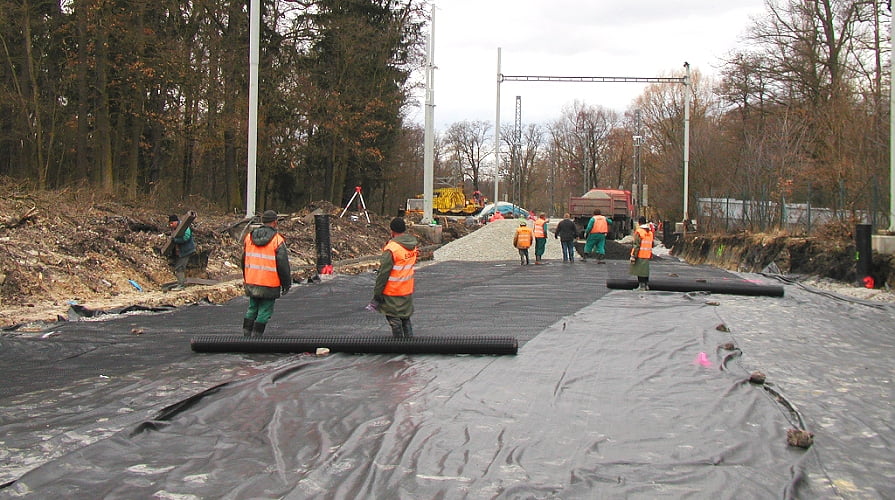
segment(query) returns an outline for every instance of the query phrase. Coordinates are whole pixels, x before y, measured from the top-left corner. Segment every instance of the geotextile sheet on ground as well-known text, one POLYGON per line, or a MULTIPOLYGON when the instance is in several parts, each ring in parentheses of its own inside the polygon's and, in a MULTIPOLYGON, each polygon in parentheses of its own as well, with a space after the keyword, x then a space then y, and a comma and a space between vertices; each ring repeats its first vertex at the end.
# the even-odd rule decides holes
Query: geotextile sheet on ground
MULTIPOLYGON (((851 301, 786 282, 783 298, 605 289, 605 279, 625 277, 626 262, 520 266, 516 263, 441 262, 418 269, 414 328, 417 335, 516 335, 521 345, 517 356, 363 355, 195 354, 188 349, 191 334, 239 334, 246 299, 167 312, 65 323, 39 334, 2 336, 0 370, 5 388, 0 399, 0 497, 73 498, 887 498, 895 496, 891 451, 893 311, 889 306, 851 301), (787 430, 800 427, 814 433, 814 444, 808 450, 787 445, 787 430), (767 375, 765 385, 748 382, 755 370, 767 375)), ((362 310, 369 300, 372 274, 299 286, 278 302, 267 335, 389 335, 383 316, 362 310)), ((757 280, 777 284, 772 277, 733 274, 665 259, 653 263, 653 276, 757 280)))

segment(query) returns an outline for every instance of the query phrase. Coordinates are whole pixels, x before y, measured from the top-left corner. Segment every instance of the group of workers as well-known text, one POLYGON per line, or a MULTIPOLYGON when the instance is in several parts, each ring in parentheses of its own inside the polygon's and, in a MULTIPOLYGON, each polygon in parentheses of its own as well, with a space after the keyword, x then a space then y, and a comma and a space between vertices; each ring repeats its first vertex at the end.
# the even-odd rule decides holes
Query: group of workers
MULTIPOLYGON (((247 337, 261 337, 272 314, 275 301, 289 292, 292 285, 291 271, 285 239, 278 231, 278 213, 268 209, 260 217, 261 225, 252 230, 244 239, 241 258, 245 293, 250 301, 243 319, 243 335, 247 337)), ((413 338, 411 319, 413 312, 414 267, 419 256, 418 238, 406 233, 407 227, 403 218, 397 217, 390 221, 390 238, 383 248, 371 303, 366 307, 384 314, 394 337, 401 338, 413 338)), ((638 290, 648 290, 649 268, 654 242, 654 226, 641 216, 634 234, 630 262, 630 274, 638 277, 638 290)), ((518 249, 522 266, 529 264, 529 247, 535 246, 535 264, 541 264, 549 231, 546 213, 539 213, 530 229, 526 220, 522 218, 514 236, 513 245, 518 249)), ((197 249, 189 228, 178 235, 179 218, 173 214, 168 219, 175 245, 172 261, 177 279, 176 290, 185 287, 185 272, 189 258, 197 249)), ((587 237, 583 254, 584 261, 589 255, 597 257, 597 263, 604 263, 606 237, 612 221, 596 209, 585 230, 587 237)), ((563 243, 563 261, 574 262, 574 242, 577 236, 577 227, 566 213, 553 235, 563 243)))
MULTIPOLYGON (((630 273, 638 278, 638 290, 648 290, 649 274, 649 263, 652 257, 652 249, 654 245, 655 226, 640 215, 633 237, 633 246, 630 257, 630 273)), ((533 228, 529 228, 526 221, 522 220, 514 235, 513 244, 519 251, 521 265, 529 265, 529 248, 535 243, 536 264, 541 264, 548 233, 546 215, 542 212, 534 222, 533 228)), ((609 229, 613 223, 612 219, 603 215, 600 210, 596 208, 585 229, 586 240, 581 259, 586 261, 589 256, 596 259, 597 264, 605 264, 605 244, 609 229)), ((563 255, 563 262, 574 262, 574 244, 578 234, 577 227, 567 212, 554 231, 554 237, 561 240, 563 255)))
POLYGON ((533 244, 535 247, 535 264, 538 265, 542 264, 542 257, 545 251, 548 231, 546 214, 541 213, 534 219, 533 228, 529 228, 525 219, 520 221, 520 226, 514 234, 513 245, 518 249, 520 257, 520 263, 523 265, 529 265, 529 249, 533 244))
MULTIPOLYGON (((262 337, 273 312, 275 301, 289 292, 292 285, 291 271, 285 239, 278 231, 278 213, 269 209, 260 216, 260 225, 244 237, 241 259, 245 294, 250 301, 243 319, 243 335, 247 337, 262 337)), ((414 266, 419 255, 418 240, 414 235, 406 234, 406 224, 403 218, 395 217, 389 224, 391 238, 384 247, 380 259, 379 272, 373 290, 373 299, 368 307, 385 315, 394 337, 409 338, 413 336, 411 317, 413 313, 414 266)), ((172 215, 168 219, 174 243, 171 263, 174 268, 178 284, 171 290, 182 290, 185 285, 185 272, 190 256, 196 252, 196 246, 189 227, 178 236, 179 216, 172 215)))

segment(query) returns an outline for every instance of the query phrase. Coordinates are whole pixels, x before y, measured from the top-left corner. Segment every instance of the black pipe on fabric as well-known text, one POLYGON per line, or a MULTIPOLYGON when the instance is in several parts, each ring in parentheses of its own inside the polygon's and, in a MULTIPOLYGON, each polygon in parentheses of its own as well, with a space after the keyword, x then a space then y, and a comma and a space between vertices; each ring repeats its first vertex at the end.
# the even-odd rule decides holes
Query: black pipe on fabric
POLYGON ((855 238, 856 248, 856 277, 858 285, 865 285, 864 279, 871 276, 872 262, 872 243, 871 232, 872 226, 869 224, 856 224, 855 238))
MULTIPOLYGON (((781 297, 785 294, 781 285, 766 285, 734 280, 713 281, 670 279, 660 279, 650 278, 648 285, 650 290, 659 291, 689 292, 700 291, 705 291, 713 293, 737 295, 781 297)), ((623 279, 607 279, 606 284, 607 288, 633 290, 638 286, 638 282, 633 279, 621 278, 623 279)))
POLYGON ((244 353, 284 353, 315 352, 317 348, 328 348, 332 352, 362 353, 419 354, 478 354, 515 355, 518 350, 518 342, 515 337, 505 336, 421 336, 409 338, 401 338, 381 336, 312 336, 304 337, 292 336, 255 338, 233 335, 204 335, 192 337, 190 341, 191 348, 194 352, 211 353, 237 352, 244 353))
POLYGON ((325 266, 331 266, 332 262, 331 237, 330 230, 330 214, 319 214, 314 216, 315 226, 316 254, 316 265, 318 274, 323 274, 325 266))

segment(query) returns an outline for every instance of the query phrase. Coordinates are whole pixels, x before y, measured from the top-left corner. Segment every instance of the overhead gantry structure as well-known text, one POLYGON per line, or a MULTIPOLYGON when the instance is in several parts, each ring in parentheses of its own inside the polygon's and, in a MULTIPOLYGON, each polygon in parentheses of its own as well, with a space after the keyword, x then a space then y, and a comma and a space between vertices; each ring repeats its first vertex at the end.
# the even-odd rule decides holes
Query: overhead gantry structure
POLYGON ((626 77, 604 76, 556 76, 534 75, 503 75, 501 68, 501 48, 498 47, 496 105, 494 147, 495 171, 494 202, 498 201, 500 177, 499 173, 501 144, 500 107, 501 86, 502 82, 561 82, 584 83, 640 83, 681 84, 685 86, 684 97, 685 106, 684 111, 683 164, 683 219, 688 219, 689 167, 689 132, 691 91, 690 90, 690 69, 688 63, 684 63, 685 73, 684 77, 626 77))

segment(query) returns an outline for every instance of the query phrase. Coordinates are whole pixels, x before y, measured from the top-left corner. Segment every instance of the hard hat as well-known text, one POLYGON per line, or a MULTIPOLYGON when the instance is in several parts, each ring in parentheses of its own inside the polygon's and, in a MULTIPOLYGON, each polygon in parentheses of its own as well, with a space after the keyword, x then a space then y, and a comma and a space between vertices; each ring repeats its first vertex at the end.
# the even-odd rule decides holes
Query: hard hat
POLYGON ((526 221, 522 220, 521 222, 520 220, 520 226, 527 226, 527 225, 526 221))

